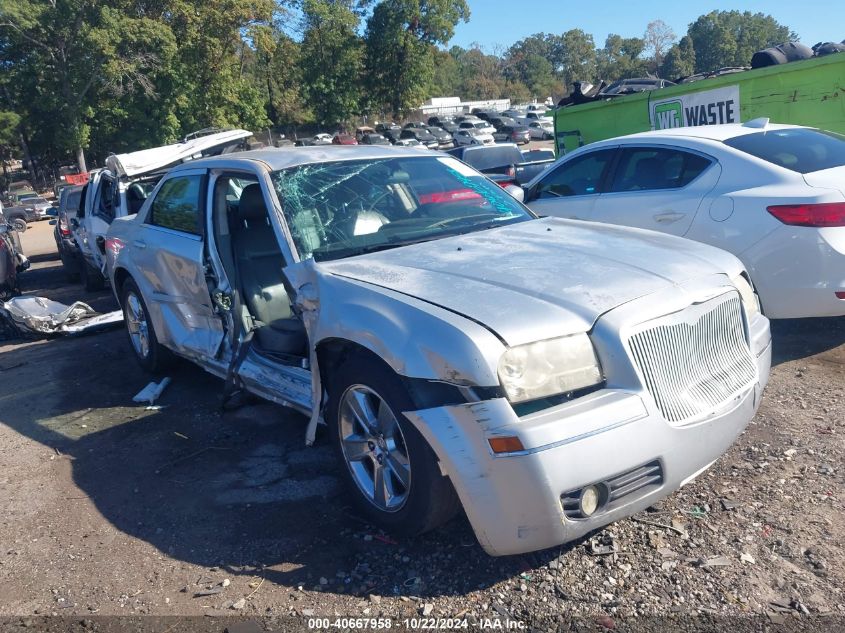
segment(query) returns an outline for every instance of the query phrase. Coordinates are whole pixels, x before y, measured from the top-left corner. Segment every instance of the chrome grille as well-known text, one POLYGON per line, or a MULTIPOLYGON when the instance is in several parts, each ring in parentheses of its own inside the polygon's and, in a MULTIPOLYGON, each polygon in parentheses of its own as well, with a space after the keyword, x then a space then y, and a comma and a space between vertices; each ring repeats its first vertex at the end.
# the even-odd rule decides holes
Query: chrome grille
POLYGON ((648 328, 631 336, 629 342, 635 364, 644 378, 645 385, 664 417, 672 423, 684 422, 717 408, 748 388, 757 378, 757 369, 747 343, 743 324, 741 300, 736 292, 730 292, 672 315, 653 321, 648 328))

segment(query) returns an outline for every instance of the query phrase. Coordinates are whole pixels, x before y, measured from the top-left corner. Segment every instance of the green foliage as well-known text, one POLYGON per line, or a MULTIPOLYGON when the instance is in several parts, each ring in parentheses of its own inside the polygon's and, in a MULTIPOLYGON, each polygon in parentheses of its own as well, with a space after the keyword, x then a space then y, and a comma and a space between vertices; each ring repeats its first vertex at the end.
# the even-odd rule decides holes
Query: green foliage
POLYGON ((695 73, 695 62, 696 58, 695 51, 692 40, 689 36, 684 36, 679 43, 672 46, 667 53, 664 59, 660 72, 661 76, 668 79, 673 80, 691 75, 695 73))
POLYGON ((437 44, 446 44, 451 38, 458 21, 468 21, 469 9, 465 0, 385 0, 376 6, 367 24, 366 37, 366 73, 371 99, 376 107, 386 106, 397 118, 400 113, 418 106, 428 96, 435 74, 434 60, 437 44))
POLYGON ((699 17, 677 43, 670 27, 658 19, 648 24, 643 38, 610 35, 599 49, 590 35, 579 29, 530 35, 502 51, 483 51, 479 46, 446 48, 458 23, 469 20, 469 0, 0 0, 0 147, 17 144, 21 133, 40 162, 64 161, 85 149, 99 163, 108 153, 130 151, 172 142, 192 131, 209 126, 242 127, 258 132, 270 126, 284 127, 314 124, 332 129, 365 114, 402 116, 431 96, 460 96, 468 100, 508 98, 515 102, 565 96, 573 80, 608 81, 654 73, 671 79, 725 66, 748 64, 754 51, 795 38, 795 34, 766 14, 718 10, 699 17))
POLYGON ((778 23, 772 16, 759 13, 732 11, 713 11, 700 17, 689 26, 688 33, 695 51, 695 71, 706 72, 729 66, 746 66, 750 65, 752 55, 759 50, 798 38, 788 27, 778 23))
POLYGON ((312 106, 316 121, 322 125, 334 125, 347 119, 359 111, 362 97, 361 84, 364 50, 363 42, 357 33, 359 17, 352 2, 341 0, 304 0, 302 8, 303 16, 303 38, 301 46, 300 67, 302 75, 302 88, 305 98, 312 106))

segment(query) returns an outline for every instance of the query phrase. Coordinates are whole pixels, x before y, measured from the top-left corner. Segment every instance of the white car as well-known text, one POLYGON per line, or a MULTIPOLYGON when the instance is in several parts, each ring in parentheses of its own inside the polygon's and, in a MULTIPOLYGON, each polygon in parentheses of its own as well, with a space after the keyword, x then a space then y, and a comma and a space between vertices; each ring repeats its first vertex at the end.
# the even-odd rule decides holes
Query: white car
POLYGON ((547 140, 554 138, 554 125, 552 121, 542 120, 535 120, 528 124, 529 135, 533 139, 547 140))
POLYGON ((473 130, 480 133, 492 135, 496 132, 496 128, 487 121, 477 119, 479 120, 464 120, 459 125, 459 129, 466 130, 473 130))
POLYGON ((487 145, 494 144, 495 140, 492 134, 481 132, 473 128, 468 129, 458 129, 453 135, 456 146, 475 145, 487 145))
POLYGON ((679 128, 648 132, 597 142, 568 154, 526 186, 524 200, 538 214, 638 227, 690 238, 725 249, 742 259, 760 296, 764 313, 771 318, 845 316, 845 136, 806 127, 769 124, 766 118, 745 123, 679 128))

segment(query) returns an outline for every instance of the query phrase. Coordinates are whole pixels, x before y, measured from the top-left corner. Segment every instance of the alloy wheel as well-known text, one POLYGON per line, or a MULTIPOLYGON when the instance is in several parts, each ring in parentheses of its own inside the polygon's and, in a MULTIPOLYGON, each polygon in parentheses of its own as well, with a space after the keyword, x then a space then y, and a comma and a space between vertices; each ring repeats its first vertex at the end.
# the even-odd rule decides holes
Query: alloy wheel
POLYGON ((340 443, 344 457, 353 479, 365 498, 378 509, 385 512, 398 512, 407 502, 411 484, 411 466, 406 442, 396 417, 385 400, 369 387, 362 385, 352 385, 344 393, 340 401, 339 416, 340 443))
POLYGON ((150 350, 149 344, 148 325, 145 311, 138 295, 133 292, 129 292, 126 297, 124 313, 127 329, 131 342, 136 353, 144 360, 148 357, 150 350))

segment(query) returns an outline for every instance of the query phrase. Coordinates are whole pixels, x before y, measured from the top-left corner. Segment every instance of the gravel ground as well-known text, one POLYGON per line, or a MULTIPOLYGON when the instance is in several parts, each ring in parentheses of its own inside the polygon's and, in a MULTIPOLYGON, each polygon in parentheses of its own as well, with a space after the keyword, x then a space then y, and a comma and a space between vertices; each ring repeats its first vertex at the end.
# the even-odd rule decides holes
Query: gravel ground
MULTIPOLYGON (((223 414, 217 406, 221 382, 187 363, 177 365, 159 410, 150 411, 130 399, 149 380, 133 362, 122 329, 86 337, 0 343, 0 495, 5 501, 0 527, 0 601, 0 629, 30 625, 99 628, 104 616, 149 616, 121 622, 152 630, 182 631, 180 620, 166 626, 150 616, 238 616, 262 620, 265 629, 305 625, 302 616, 411 617, 457 617, 473 626, 511 621, 541 630, 568 626, 572 617, 589 627, 612 628, 631 621, 661 629, 667 618, 718 629, 729 616, 758 615, 760 619, 731 619, 732 629, 744 623, 789 625, 809 616, 845 616, 845 549, 843 545, 843 497, 845 416, 845 318, 774 323, 775 366, 758 415, 734 447, 707 472, 655 508, 568 546, 524 556, 491 559, 480 549, 463 517, 422 538, 398 541, 366 524, 348 507, 333 457, 325 441, 308 450, 303 445, 305 418, 262 401, 223 414), (53 614, 67 618, 50 624, 38 618, 53 614)), ((81 299, 104 311, 114 307, 108 292, 86 295, 80 288, 63 284, 49 225, 40 222, 24 234, 24 247, 35 263, 23 278, 24 291, 66 301, 81 299)))

